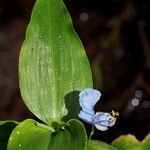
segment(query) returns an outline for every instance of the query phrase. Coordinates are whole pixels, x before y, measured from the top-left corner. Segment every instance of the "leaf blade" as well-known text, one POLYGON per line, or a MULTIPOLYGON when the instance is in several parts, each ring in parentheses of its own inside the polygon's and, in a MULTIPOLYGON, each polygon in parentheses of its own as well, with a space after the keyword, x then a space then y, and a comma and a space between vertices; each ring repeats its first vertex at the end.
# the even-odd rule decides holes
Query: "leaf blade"
POLYGON ((33 120, 31 118, 20 123, 13 131, 9 139, 7 150, 21 150, 19 149, 26 150, 26 149, 31 150, 35 149, 38 150, 47 150, 49 143, 51 139, 51 132, 48 130, 44 128, 38 127, 36 122, 33 120))
POLYGON ((7 150, 21 150, 19 149, 26 150, 26 149, 31 150, 35 149, 38 150, 59 150, 63 149, 68 150, 72 149, 73 150, 85 150, 86 146, 87 139, 85 129, 83 125, 80 121, 74 119, 69 121, 67 127, 66 125, 63 129, 59 129, 59 130, 55 132, 50 132, 52 131, 48 130, 49 126, 43 125, 45 124, 39 126, 39 123, 31 119, 29 119, 20 123, 13 131, 9 139, 7 150))
POLYGON ((33 10, 31 20, 28 26, 26 34, 26 38, 22 47, 19 60, 19 79, 21 94, 26 104, 31 111, 40 119, 49 125, 53 121, 60 121, 63 117, 67 115, 68 111, 65 106, 64 97, 71 92, 76 91, 80 91, 87 87, 92 87, 92 77, 90 67, 82 44, 74 31, 70 17, 62 1, 60 0, 37 0, 33 10))
POLYGON ((87 146, 86 143, 87 145, 87 138, 85 129, 83 125, 80 121, 74 119, 70 119, 72 120, 68 121, 68 126, 64 127, 63 129, 58 131, 56 135, 56 133, 53 133, 52 139, 50 144, 49 147, 50 150, 59 150, 63 149, 68 150, 85 150, 87 146))

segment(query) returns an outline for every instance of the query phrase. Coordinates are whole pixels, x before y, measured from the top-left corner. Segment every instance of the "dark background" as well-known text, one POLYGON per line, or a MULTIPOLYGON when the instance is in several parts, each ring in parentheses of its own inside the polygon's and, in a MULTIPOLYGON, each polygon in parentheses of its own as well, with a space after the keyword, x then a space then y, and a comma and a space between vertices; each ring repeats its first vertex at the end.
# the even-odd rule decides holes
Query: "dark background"
MULTIPOLYGON (((105 141, 110 142, 121 134, 126 134, 130 133, 135 135, 140 141, 150 132, 150 53, 150 0, 70 0, 65 0, 65 3, 72 18, 73 19, 74 27, 83 43, 87 53, 93 71, 94 83, 94 87, 103 93, 102 100, 96 105, 96 109, 100 111, 110 111, 114 109, 118 111, 120 115, 115 126, 110 129, 106 132, 96 131, 93 138, 105 141)), ((34 0, 0 0, 0 120, 4 120, 11 119, 21 121, 27 118, 35 118, 29 111, 21 99, 18 87, 18 58, 21 45, 25 35, 25 30, 30 18, 30 16, 34 2, 34 0)), ((90 126, 86 124, 87 130, 90 131, 90 126)))

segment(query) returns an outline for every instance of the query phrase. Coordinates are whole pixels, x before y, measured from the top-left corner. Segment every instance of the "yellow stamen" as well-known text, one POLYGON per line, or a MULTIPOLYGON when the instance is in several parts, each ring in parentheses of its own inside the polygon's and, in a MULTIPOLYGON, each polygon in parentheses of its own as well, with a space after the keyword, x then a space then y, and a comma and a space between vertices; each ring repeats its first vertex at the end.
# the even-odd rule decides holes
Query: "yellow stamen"
POLYGON ((113 109, 111 113, 112 115, 112 117, 116 117, 119 116, 119 113, 114 111, 113 109))

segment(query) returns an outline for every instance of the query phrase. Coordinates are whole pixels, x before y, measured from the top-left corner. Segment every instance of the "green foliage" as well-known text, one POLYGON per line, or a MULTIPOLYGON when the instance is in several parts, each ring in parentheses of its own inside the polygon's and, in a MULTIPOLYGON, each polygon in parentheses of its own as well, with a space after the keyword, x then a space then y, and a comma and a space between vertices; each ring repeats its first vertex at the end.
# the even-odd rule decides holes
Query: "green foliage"
POLYGON ((141 142, 137 140, 135 136, 131 135, 124 135, 119 137, 111 143, 113 144, 112 145, 118 149, 119 150, 149 150, 150 148, 150 137, 149 135, 141 142))
POLYGON ((114 141, 113 140, 112 145, 118 149, 119 150, 126 150, 124 149, 128 150, 132 149, 135 150, 133 149, 138 148, 139 142, 136 138, 135 136, 131 135, 126 135, 124 136, 125 135, 121 136, 114 141))
POLYGON ((66 127, 62 128, 62 130, 60 130, 57 132, 53 134, 51 142, 49 146, 49 150, 85 150, 86 148, 87 139, 85 129, 83 125, 77 120, 75 120, 73 119, 68 122, 66 127))
POLYGON ((150 134, 148 134, 142 142, 142 146, 144 147, 144 150, 149 150, 150 148, 150 134))
POLYGON ((87 150, 117 150, 117 149, 110 145, 106 143, 99 141, 94 140, 90 140, 88 143, 88 147, 87 150))
POLYGON ((39 118, 46 123, 50 125, 54 121, 61 122, 61 119, 68 114, 70 119, 75 116, 79 110, 79 105, 77 105, 78 98, 77 93, 87 87, 92 87, 92 79, 90 67, 83 47, 80 41, 73 28, 71 20, 69 15, 62 1, 63 0, 37 0, 33 10, 30 22, 27 29, 26 36, 25 40, 21 49, 19 61, 19 79, 21 94, 25 103, 30 110, 39 118), (75 112, 70 112, 70 107, 75 112))
POLYGON ((18 123, 15 121, 0 121, 0 150, 5 150, 6 149, 8 140, 10 135, 12 131, 16 126, 18 123))
POLYGON ((84 150, 86 146, 86 135, 84 127, 78 120, 70 120, 67 124, 67 126, 65 126, 61 127, 58 131, 54 132, 53 130, 52 132, 50 127, 45 125, 42 125, 33 120, 29 119, 28 119, 19 124, 13 131, 9 139, 8 148, 8 150, 34 150, 65 150, 84 150))
POLYGON ((66 123, 61 122, 76 117, 80 109, 79 105, 78 96, 80 91, 87 87, 92 87, 92 79, 90 67, 83 46, 75 32, 69 15, 62 1, 60 0, 37 0, 34 6, 30 22, 27 29, 25 41, 24 42, 20 53, 19 64, 19 81, 21 94, 26 105, 36 116, 49 125, 42 124, 30 119, 24 121, 18 125, 13 131, 9 139, 7 150, 34 150, 58 150, 62 149, 69 150, 82 150, 86 149, 87 138, 84 126, 77 120, 71 120, 66 123))
POLYGON ((141 143, 133 135, 122 136, 113 142, 112 146, 104 142, 91 140, 87 142, 87 136, 84 127, 80 121, 74 119, 68 120, 76 117, 80 109, 79 105, 78 96, 80 91, 88 87, 92 87, 92 79, 90 67, 83 47, 73 28, 71 20, 66 8, 61 0, 37 0, 33 9, 31 19, 26 32, 26 37, 21 50, 19 61, 19 81, 21 94, 26 105, 34 114, 46 124, 42 124, 30 119, 24 121, 17 125, 17 123, 8 121, 0 122, 0 149, 5 150, 7 145, 7 150, 82 150, 148 150, 150 146, 150 136, 147 136, 141 143), (65 123, 62 121, 68 121, 65 123))
POLYGON ((34 150, 32 149, 39 150, 47 150, 49 143, 51 139, 51 135, 52 133, 48 130, 44 128, 40 127, 38 127, 36 122, 34 120, 28 119, 30 120, 26 120, 19 124, 13 131, 9 139, 8 146, 7 150, 28 150, 34 150))

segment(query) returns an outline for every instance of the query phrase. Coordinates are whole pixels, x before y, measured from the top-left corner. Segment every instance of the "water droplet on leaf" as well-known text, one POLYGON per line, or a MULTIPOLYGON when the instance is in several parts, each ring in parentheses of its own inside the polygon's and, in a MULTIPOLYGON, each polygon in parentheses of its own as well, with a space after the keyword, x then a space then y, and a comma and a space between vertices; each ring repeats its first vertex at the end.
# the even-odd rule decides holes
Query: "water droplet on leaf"
POLYGON ((17 134, 19 134, 19 131, 17 131, 17 134))
POLYGON ((58 36, 59 39, 61 39, 61 36, 58 36))

